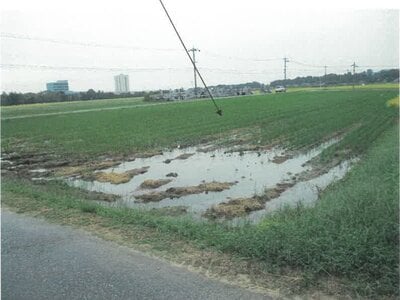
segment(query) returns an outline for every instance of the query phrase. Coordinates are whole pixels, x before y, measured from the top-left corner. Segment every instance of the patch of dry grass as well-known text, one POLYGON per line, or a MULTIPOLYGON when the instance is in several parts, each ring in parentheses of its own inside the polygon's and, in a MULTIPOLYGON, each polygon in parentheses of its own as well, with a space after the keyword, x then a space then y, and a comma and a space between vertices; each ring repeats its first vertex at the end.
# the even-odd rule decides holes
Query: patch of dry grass
POLYGON ((241 198, 233 199, 227 202, 223 202, 216 205, 214 205, 207 209, 203 216, 211 219, 222 218, 231 219, 237 217, 243 216, 253 211, 260 210, 264 208, 264 201, 258 198, 254 197, 252 198, 241 198))
POLYGON ((149 168, 150 167, 144 167, 142 168, 134 169, 121 173, 109 172, 111 173, 103 172, 98 172, 94 174, 95 181, 96 180, 100 182, 108 182, 114 184, 120 184, 129 182, 133 177, 137 175, 146 173, 149 168))

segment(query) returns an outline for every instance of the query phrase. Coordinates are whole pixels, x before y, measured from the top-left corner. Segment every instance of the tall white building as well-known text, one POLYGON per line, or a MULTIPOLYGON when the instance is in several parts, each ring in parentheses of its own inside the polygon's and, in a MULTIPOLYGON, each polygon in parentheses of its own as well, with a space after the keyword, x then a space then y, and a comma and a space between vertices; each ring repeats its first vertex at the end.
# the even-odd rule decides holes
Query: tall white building
POLYGON ((115 86, 115 93, 118 94, 122 93, 126 93, 130 92, 129 83, 129 77, 128 75, 120 74, 121 75, 114 76, 115 86))

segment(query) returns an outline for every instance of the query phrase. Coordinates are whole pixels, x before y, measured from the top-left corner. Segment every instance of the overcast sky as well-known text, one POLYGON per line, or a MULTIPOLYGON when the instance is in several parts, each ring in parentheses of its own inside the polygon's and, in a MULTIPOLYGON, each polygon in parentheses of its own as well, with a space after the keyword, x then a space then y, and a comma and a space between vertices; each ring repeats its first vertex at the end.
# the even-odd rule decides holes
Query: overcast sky
MULTIPOLYGON (((188 47, 194 46, 202 50, 197 53, 198 66, 209 85, 258 81, 264 83, 283 78, 283 57, 289 57, 288 78, 307 75, 322 75, 326 64, 328 72, 343 73, 350 69, 353 62, 360 66, 359 71, 369 68, 376 70, 399 66, 399 12, 390 3, 383 7, 376 7, 370 2, 363 6, 350 5, 346 2, 334 7, 320 7, 316 1, 300 7, 305 1, 299 1, 289 6, 287 0, 271 6, 270 1, 260 0, 237 1, 227 0, 163 0, 188 47)), ((3 91, 34 92, 45 90, 45 82, 67 79, 72 91, 84 91, 90 89, 109 91, 114 90, 113 76, 122 73, 130 75, 131 90, 186 88, 193 86, 193 72, 189 61, 163 11, 158 0, 104 1, 39 1, 5 0, 1 12, 1 83, 3 91)))

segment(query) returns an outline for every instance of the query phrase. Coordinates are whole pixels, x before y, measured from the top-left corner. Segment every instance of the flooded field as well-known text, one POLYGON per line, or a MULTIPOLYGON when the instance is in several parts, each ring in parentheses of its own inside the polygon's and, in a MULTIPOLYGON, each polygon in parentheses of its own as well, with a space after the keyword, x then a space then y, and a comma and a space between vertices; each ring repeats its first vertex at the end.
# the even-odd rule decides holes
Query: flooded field
POLYGON ((339 139, 334 139, 306 152, 294 154, 279 148, 259 151, 237 151, 233 149, 191 148, 177 149, 147 158, 137 158, 100 171, 95 171, 93 182, 76 178, 68 178, 69 184, 91 191, 117 195, 121 198, 111 205, 128 207, 159 208, 174 207, 185 208, 187 212, 216 218, 223 217, 231 219, 240 216, 249 215, 249 219, 256 220, 265 214, 273 211, 284 205, 294 205, 298 202, 311 203, 318 198, 318 192, 327 187, 330 183, 343 177, 351 166, 351 162, 346 161, 320 174, 313 174, 313 169, 309 161, 339 139), (264 197, 262 201, 258 201, 257 206, 252 208, 245 207, 242 213, 229 213, 221 216, 209 213, 210 209, 214 209, 233 202, 234 207, 248 203, 253 204, 257 196, 264 197))

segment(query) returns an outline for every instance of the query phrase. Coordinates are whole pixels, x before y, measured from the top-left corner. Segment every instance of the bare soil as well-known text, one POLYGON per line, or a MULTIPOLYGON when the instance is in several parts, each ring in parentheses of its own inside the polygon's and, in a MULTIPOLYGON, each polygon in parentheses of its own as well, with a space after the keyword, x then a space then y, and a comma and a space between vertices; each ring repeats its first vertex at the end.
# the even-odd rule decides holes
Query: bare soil
POLYGON ((174 172, 173 172, 166 174, 166 177, 178 177, 178 174, 174 172))
POLYGON ((166 190, 167 191, 153 192, 136 196, 134 197, 142 202, 157 202, 167 198, 173 199, 174 198, 179 198, 187 195, 204 193, 213 192, 220 192, 224 190, 228 189, 236 183, 232 182, 218 182, 212 181, 214 182, 204 183, 196 186, 182 187, 172 187, 166 190))
POLYGON ((92 162, 91 162, 74 166, 68 166, 56 169, 54 173, 57 176, 65 177, 78 176, 86 176, 91 172, 95 170, 101 170, 113 167, 121 163, 119 162, 121 161, 108 160, 104 160, 106 161, 92 162))
POLYGON ((144 181, 140 184, 140 188, 147 189, 154 189, 169 183, 173 180, 171 179, 161 179, 153 180, 149 179, 144 181))
POLYGON ((194 155, 196 153, 184 153, 186 154, 182 154, 176 157, 175 160, 185 160, 194 155))
POLYGON ((295 181, 284 183, 279 183, 273 188, 266 189, 262 196, 256 196, 249 198, 238 198, 232 199, 227 202, 222 202, 207 209, 203 215, 205 217, 209 219, 217 219, 221 218, 230 219, 243 216, 252 212, 253 211, 261 210, 265 208, 265 204, 266 202, 278 197, 286 190, 295 185, 295 181))
POLYGON ((277 164, 279 164, 283 163, 289 159, 293 158, 293 155, 284 155, 280 156, 275 156, 272 161, 273 162, 277 164))
POLYGON ((168 164, 172 162, 174 160, 185 160, 189 158, 195 154, 196 153, 185 153, 183 154, 182 154, 172 159, 167 159, 163 162, 167 164, 168 164))

